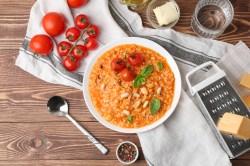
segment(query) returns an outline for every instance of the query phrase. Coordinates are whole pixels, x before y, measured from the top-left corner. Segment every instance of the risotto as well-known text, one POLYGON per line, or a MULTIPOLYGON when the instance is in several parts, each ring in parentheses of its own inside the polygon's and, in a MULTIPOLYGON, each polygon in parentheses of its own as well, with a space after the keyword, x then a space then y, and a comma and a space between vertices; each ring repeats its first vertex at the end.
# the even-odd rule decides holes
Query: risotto
POLYGON ((174 97, 175 81, 174 75, 165 58, 156 52, 148 48, 139 45, 131 44, 125 44, 112 48, 102 55, 96 62, 92 69, 90 76, 89 91, 92 102, 99 114, 107 121, 117 126, 124 128, 139 128, 151 124, 164 116, 171 106, 174 97), (115 59, 115 66, 111 66, 115 59), (124 79, 129 76, 130 79, 124 79))

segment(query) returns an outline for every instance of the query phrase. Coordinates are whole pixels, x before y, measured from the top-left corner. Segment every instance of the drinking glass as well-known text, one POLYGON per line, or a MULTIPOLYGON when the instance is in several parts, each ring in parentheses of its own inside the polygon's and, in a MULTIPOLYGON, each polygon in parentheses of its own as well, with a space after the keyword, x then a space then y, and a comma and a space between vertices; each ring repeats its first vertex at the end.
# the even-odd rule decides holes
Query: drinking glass
POLYGON ((120 0, 120 3, 130 6, 133 10, 139 10, 143 9, 146 5, 146 2, 149 0, 120 0))
POLYGON ((232 5, 229 0, 200 0, 196 6, 195 11, 192 17, 191 24, 193 30, 198 36, 206 38, 215 38, 222 34, 228 26, 229 26, 233 19, 234 14, 234 10, 232 5))

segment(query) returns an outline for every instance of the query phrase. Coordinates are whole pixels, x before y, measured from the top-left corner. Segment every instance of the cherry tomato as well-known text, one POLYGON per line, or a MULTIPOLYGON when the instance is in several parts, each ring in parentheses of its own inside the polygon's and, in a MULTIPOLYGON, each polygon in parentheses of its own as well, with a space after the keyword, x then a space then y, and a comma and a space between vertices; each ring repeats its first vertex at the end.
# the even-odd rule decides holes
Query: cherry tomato
POLYGON ((87 0, 67 0, 68 5, 72 8, 77 8, 82 6, 86 4, 87 2, 87 0))
POLYGON ((65 23, 64 18, 61 14, 54 12, 49 12, 51 13, 47 13, 43 18, 42 21, 42 25, 44 29, 46 32, 47 33, 51 36, 57 36, 64 32, 65 28, 65 23))
POLYGON ((80 29, 84 29, 88 27, 90 23, 89 19, 86 15, 82 14, 78 15, 75 19, 75 23, 76 27, 78 27, 80 29))
POLYGON ((132 66, 140 66, 143 62, 144 58, 143 60, 143 56, 139 53, 133 53, 129 55, 126 59, 128 63, 132 66))
POLYGON ((93 50, 97 48, 98 46, 98 42, 95 38, 91 37, 89 37, 85 39, 85 44, 84 45, 87 49, 88 50, 93 50))
POLYGON ((120 74, 120 77, 123 81, 128 82, 134 80, 137 75, 136 74, 134 70, 132 69, 128 69, 126 68, 122 70, 120 74))
POLYGON ((80 60, 81 59, 82 59, 87 56, 87 49, 82 45, 75 45, 77 46, 73 49, 72 53, 73 52, 74 59, 75 58, 80 60))
POLYGON ((57 46, 57 50, 59 55, 63 56, 67 56, 72 46, 72 44, 66 41, 64 41, 60 42, 57 46))
POLYGON ((72 27, 68 29, 65 34, 67 39, 72 42, 74 42, 80 37, 81 33, 79 29, 74 27, 72 27))
POLYGON ((50 54, 51 50, 52 52, 53 47, 53 43, 50 37, 46 35, 40 34, 39 35, 35 35, 34 38, 33 36, 30 42, 30 49, 34 52, 42 55, 46 55, 50 54))
POLYGON ((120 58, 116 58, 112 60, 110 65, 111 69, 117 72, 118 72, 122 71, 125 67, 126 69, 126 64, 124 60, 120 58))
POLYGON ((70 71, 73 71, 77 69, 80 65, 79 60, 76 59, 72 57, 68 56, 64 59, 64 60, 63 64, 66 69, 70 71))
POLYGON ((94 37, 94 38, 98 36, 100 32, 99 28, 95 25, 91 25, 87 30, 87 33, 89 37, 94 37))

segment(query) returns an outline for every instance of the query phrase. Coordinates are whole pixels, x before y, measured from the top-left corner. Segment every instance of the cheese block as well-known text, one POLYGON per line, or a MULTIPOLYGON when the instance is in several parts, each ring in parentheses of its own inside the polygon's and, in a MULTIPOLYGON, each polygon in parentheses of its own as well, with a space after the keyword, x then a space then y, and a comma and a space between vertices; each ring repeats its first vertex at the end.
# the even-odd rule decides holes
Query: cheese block
POLYGON ((250 138, 250 119, 247 118, 243 116, 231 113, 225 113, 221 119, 218 122, 217 126, 220 131, 229 132, 227 133, 233 134, 241 138, 248 139, 250 138))
POLYGON ((161 26, 163 25, 167 25, 171 23, 172 22, 173 22, 178 19, 178 14, 174 3, 172 2, 166 2, 164 5, 157 7, 154 9, 153 10, 154 12, 159 25, 161 26))
POLYGON ((248 108, 250 108, 250 96, 245 96, 241 99, 243 99, 243 101, 248 108))
POLYGON ((240 85, 245 87, 249 89, 250 89, 250 74, 246 73, 245 72, 242 76, 240 83, 240 85))

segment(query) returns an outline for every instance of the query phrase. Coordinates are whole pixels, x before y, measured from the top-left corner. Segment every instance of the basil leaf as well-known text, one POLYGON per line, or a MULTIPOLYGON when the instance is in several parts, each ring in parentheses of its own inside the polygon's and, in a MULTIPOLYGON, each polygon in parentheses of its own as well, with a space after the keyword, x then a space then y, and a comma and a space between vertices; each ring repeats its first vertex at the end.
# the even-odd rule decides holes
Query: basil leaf
POLYGON ((135 78, 134 83, 134 88, 136 88, 140 86, 143 82, 146 82, 146 80, 143 76, 139 75, 135 78))
POLYGON ((150 106, 151 114, 154 115, 158 112, 161 106, 160 100, 156 98, 157 99, 153 99, 150 104, 150 106))
POLYGON ((163 63, 160 61, 159 60, 157 64, 160 70, 164 69, 163 68, 163 63))
POLYGON ((144 67, 142 70, 140 75, 144 77, 147 77, 152 73, 154 65, 153 67, 153 65, 149 65, 151 66, 144 67))
POLYGON ((132 123, 132 117, 128 115, 127 117, 127 121, 131 123, 132 123))

